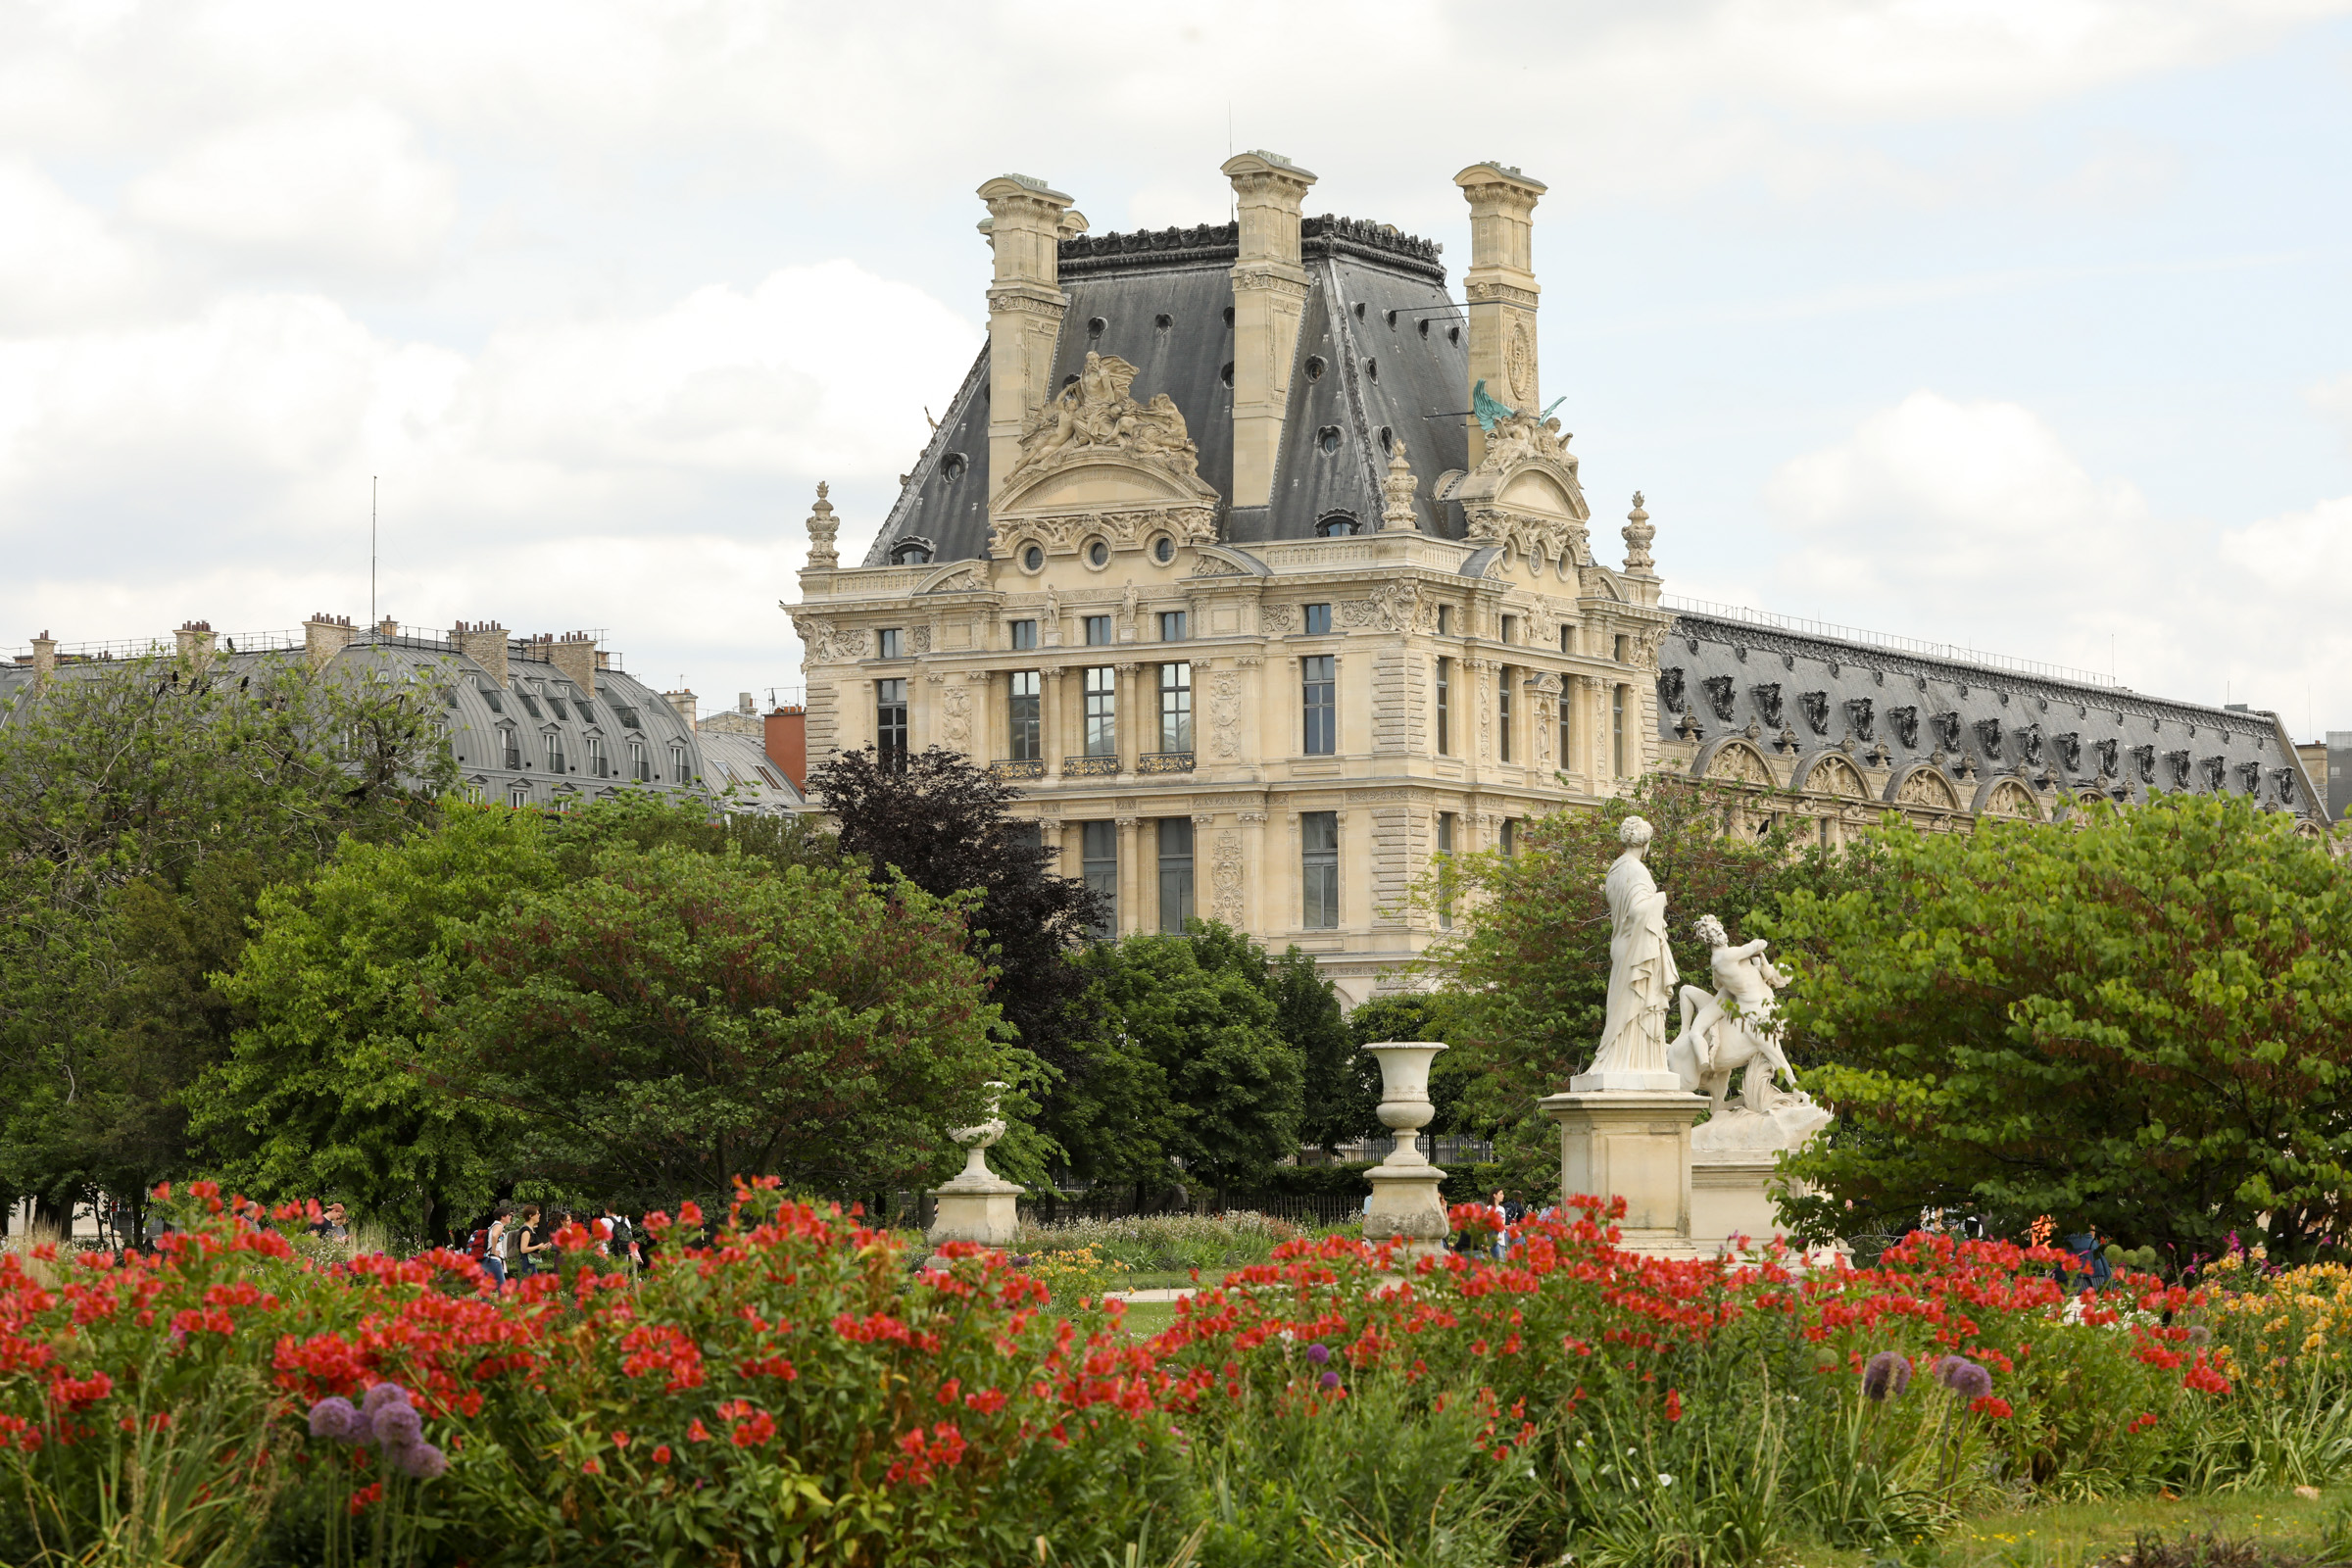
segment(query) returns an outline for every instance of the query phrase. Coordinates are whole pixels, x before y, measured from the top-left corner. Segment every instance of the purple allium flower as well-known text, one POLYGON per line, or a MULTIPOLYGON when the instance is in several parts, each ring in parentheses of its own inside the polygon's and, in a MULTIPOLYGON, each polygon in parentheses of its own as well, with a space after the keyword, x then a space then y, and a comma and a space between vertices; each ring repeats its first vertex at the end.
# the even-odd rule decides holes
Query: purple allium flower
POLYGON ((1962 1399, 1972 1402, 1990 1394, 1992 1387, 1991 1375, 1986 1368, 1960 1355, 1946 1355, 1936 1366, 1936 1375, 1940 1382, 1962 1399))
POLYGON ((1314 1364, 1321 1365, 1328 1362, 1331 1353, 1328 1348, 1320 1343, 1308 1345, 1304 1353, 1307 1359, 1314 1364))
POLYGON ((348 1399, 338 1396, 329 1396, 316 1401, 309 1414, 309 1429, 312 1437, 342 1442, 352 1442, 365 1428, 364 1418, 348 1399))
POLYGON ((2187 1331, 2188 1342, 2197 1345, 2206 1345, 2212 1341, 2212 1332, 2209 1326, 2201 1324, 2190 1325, 2187 1331))
POLYGON ((369 1388, 364 1396, 361 1407, 371 1419, 386 1403, 396 1402, 405 1405, 410 1401, 407 1391, 399 1385, 389 1382, 380 1382, 369 1388))
POLYGON ((1912 1367, 1908 1358, 1896 1351, 1883 1350, 1873 1355, 1866 1364, 1862 1376, 1862 1392, 1870 1400, 1882 1402, 1890 1397, 1899 1397, 1905 1393, 1912 1375, 1912 1367))
POLYGON ((429 1480, 441 1476, 447 1469, 447 1458, 441 1449, 430 1444, 419 1443, 397 1450, 393 1462, 409 1477, 419 1480, 429 1480))
POLYGON ((1321 1387, 1326 1390, 1337 1390, 1341 1385, 1341 1376, 1335 1371, 1325 1371, 1319 1381, 1321 1387))
POLYGON ((419 1442, 421 1437, 421 1417, 409 1403, 387 1403, 375 1412, 372 1421, 372 1435, 388 1450, 408 1447, 419 1442))

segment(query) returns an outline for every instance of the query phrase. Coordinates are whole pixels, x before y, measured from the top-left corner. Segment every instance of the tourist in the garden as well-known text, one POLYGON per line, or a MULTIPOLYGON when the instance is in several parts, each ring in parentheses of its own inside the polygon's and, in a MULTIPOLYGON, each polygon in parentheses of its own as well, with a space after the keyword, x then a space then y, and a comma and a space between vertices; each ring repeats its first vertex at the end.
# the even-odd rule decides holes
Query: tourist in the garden
POLYGON ((603 1207, 601 1218, 597 1223, 607 1255, 626 1265, 636 1265, 639 1261, 633 1228, 629 1220, 608 1201, 603 1207))
POLYGON ((500 1203, 495 1209, 484 1235, 480 1261, 495 1285, 502 1286, 508 1277, 504 1252, 505 1241, 513 1219, 511 1203, 500 1203))
POLYGON ((327 1204, 318 1220, 312 1223, 309 1228, 313 1234, 331 1242, 349 1243, 350 1237, 345 1204, 338 1200, 327 1204))
POLYGON ((1493 1195, 1491 1202, 1496 1228, 1492 1244, 1493 1256, 1498 1261, 1505 1257, 1508 1246, 1507 1228, 1513 1221, 1509 1211, 1506 1191, 1497 1188, 1493 1195))
POLYGON ((536 1254, 545 1250, 546 1244, 539 1237, 540 1211, 536 1205, 527 1205, 520 1211, 519 1224, 509 1231, 508 1263, 512 1276, 517 1278, 527 1277, 537 1271, 536 1254))

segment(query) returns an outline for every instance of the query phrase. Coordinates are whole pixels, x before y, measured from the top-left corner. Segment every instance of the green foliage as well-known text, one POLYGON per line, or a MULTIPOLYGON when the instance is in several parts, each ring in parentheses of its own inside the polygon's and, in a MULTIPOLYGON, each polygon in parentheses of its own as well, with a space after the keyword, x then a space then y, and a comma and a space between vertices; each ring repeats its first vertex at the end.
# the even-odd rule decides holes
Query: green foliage
POLYGON ((2160 1250, 2178 1262, 2223 1250, 2230 1233, 2267 1234, 2274 1257, 2306 1256, 2333 1225, 2352 1180, 2352 908, 2343 868, 2323 843, 2296 836, 2292 819, 2237 798, 2172 797, 2125 811, 2094 804, 2066 825, 1983 823, 1974 835, 1924 835, 1888 828, 1871 836, 1875 876, 1844 889, 1795 890, 1758 931, 1812 951, 1787 1000, 1794 1059, 1815 1064, 1806 1079, 1841 1119, 1794 1167, 1822 1191, 1800 1207, 1814 1231, 1842 1228, 1856 1215, 1900 1226, 1930 1207, 1981 1213, 1998 1233, 2017 1234, 2037 1214, 2160 1250))
POLYGON ((1195 920, 1186 935, 1140 934, 1088 950, 1078 961, 1092 980, 1102 1033, 1090 1050, 1089 1074, 1063 1093, 1075 1103, 1068 1123, 1080 1136, 1064 1145, 1077 1173, 1095 1180, 1165 1182, 1167 1155, 1184 1158, 1187 1171, 1220 1189, 1249 1186, 1296 1148, 1301 1116, 1301 1054, 1278 1031, 1279 1009, 1264 954, 1246 938, 1218 924, 1195 920))
POLYGON ((980 962, 966 955, 960 908, 903 882, 881 893, 855 868, 787 867, 667 844, 644 851, 623 844, 597 853, 590 875, 521 892, 500 915, 476 922, 466 941, 474 971, 464 994, 454 999, 434 1059, 454 1093, 513 1113, 517 1159, 545 1179, 580 1196, 655 1201, 678 1193, 720 1193, 737 1170, 771 1171, 798 1188, 845 1195, 944 1177, 956 1154, 944 1129, 981 1120, 985 1081, 1021 1075, 1025 1055, 991 1039, 998 1017, 980 962))
POLYGON ((1841 888, 1861 873, 1854 858, 1793 848, 1778 826, 1761 839, 1733 838, 1723 832, 1727 799, 1708 787, 1653 774, 1626 798, 1530 820, 1518 835, 1515 855, 1482 852, 1443 868, 1455 890, 1456 928, 1427 956, 1431 967, 1449 974, 1451 1049, 1437 1060, 1454 1090, 1450 1129, 1494 1136, 1509 1188, 1533 1200, 1558 1193, 1558 1137, 1534 1103, 1591 1064, 1605 1016, 1610 924, 1601 887, 1609 865, 1621 851, 1617 827, 1628 814, 1642 814, 1655 829, 1646 862, 1669 897, 1676 961, 1685 974, 1705 975, 1708 949, 1690 930, 1698 915, 1715 912, 1738 943, 1750 916, 1796 888, 1841 888))
POLYGON ((1269 965, 1267 984, 1276 1006, 1275 1030, 1298 1055, 1302 1082, 1300 1139, 1335 1154, 1338 1142, 1351 1140, 1377 1124, 1364 1101, 1356 1045, 1332 986, 1322 978, 1313 956, 1293 945, 1269 965))
POLYGON ((53 1210, 102 1189, 130 1199, 192 1163, 180 1095, 208 1064, 222 1057, 241 1015, 210 977, 233 965, 263 888, 311 875, 344 836, 384 843, 428 822, 455 770, 431 705, 414 684, 366 671, 317 675, 300 660, 219 660, 207 664, 150 657, 103 665, 67 665, 41 690, 21 695, 0 715, 0 1188, 36 1195, 53 1210))
POLYGON ((460 1099, 432 1081, 423 1061, 443 1022, 439 1006, 469 988, 476 922, 498 917, 516 898, 561 882, 556 831, 577 839, 591 823, 453 803, 437 830, 383 847, 349 841, 316 883, 274 888, 260 901, 258 934, 220 989, 250 1016, 225 1059, 208 1070, 190 1095, 198 1132, 208 1137, 220 1176, 245 1192, 274 1200, 331 1194, 410 1236, 436 1237, 486 1203, 506 1163, 500 1157, 503 1112, 488 1102, 460 1099))

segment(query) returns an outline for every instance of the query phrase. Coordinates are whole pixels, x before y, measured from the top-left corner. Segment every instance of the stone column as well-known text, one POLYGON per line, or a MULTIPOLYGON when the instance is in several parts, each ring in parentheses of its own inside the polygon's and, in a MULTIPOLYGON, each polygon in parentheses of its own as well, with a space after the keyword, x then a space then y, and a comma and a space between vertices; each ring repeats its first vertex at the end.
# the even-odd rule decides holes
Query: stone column
POLYGON ((1122 775, 1132 776, 1135 772, 1146 721, 1141 673, 1146 666, 1130 661, 1116 665, 1118 714, 1117 733, 1119 768, 1122 775))
POLYGON ((1062 667, 1046 667, 1042 673, 1040 698, 1041 731, 1040 743, 1043 754, 1045 779, 1051 783, 1060 780, 1067 737, 1063 710, 1065 698, 1062 667))
POLYGON ((1118 867, 1118 929, 1122 935, 1141 929, 1140 908, 1137 817, 1132 815, 1116 816, 1118 867))

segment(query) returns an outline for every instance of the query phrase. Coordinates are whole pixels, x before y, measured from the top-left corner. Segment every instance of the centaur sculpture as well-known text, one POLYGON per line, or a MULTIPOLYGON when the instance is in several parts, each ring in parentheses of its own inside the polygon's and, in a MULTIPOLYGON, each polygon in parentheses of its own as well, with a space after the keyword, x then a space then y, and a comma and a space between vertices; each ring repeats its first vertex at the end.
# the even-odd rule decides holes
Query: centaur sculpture
POLYGON ((1666 1049, 1666 1065, 1679 1076, 1684 1090, 1707 1092, 1714 1119, 1724 1118, 1731 1076, 1744 1070, 1740 1099, 1744 1110, 1769 1115, 1781 1101, 1770 1081, 1777 1074, 1795 1090, 1794 1074, 1781 1048, 1782 1021, 1774 993, 1789 981, 1765 956, 1767 941, 1760 939, 1734 947, 1718 917, 1707 913, 1694 922, 1694 931, 1711 948, 1711 967, 1717 990, 1711 995, 1697 986, 1682 985, 1679 990, 1681 1031, 1666 1049))

